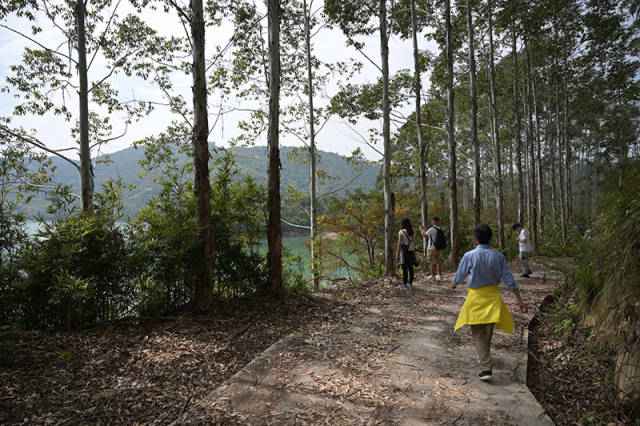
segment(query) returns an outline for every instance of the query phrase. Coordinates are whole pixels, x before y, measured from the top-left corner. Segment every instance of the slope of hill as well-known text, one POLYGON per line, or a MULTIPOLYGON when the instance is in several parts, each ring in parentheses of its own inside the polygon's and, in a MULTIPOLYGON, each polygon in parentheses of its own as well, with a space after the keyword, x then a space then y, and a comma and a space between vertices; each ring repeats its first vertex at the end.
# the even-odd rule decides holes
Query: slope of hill
MULTIPOLYGON (((107 180, 121 178, 125 184, 131 184, 135 187, 125 195, 125 206, 128 214, 134 214, 160 191, 159 185, 154 181, 154 174, 143 176, 139 163, 144 157, 144 150, 131 147, 120 151, 96 158, 95 167, 95 186, 100 189, 107 180)), ((358 189, 368 190, 375 186, 379 168, 375 163, 366 163, 355 166, 344 157, 334 153, 319 152, 318 169, 324 177, 319 180, 319 194, 334 192, 339 195, 358 189)), ((284 192, 290 186, 300 191, 307 191, 309 186, 309 167, 299 149, 284 146, 281 150, 282 176, 281 186, 284 192)), ((266 183, 267 171, 267 147, 260 146, 232 148, 240 177, 249 176, 253 178, 259 183, 266 183)), ((53 158, 54 169, 53 182, 71 186, 74 192, 79 193, 79 176, 76 170, 66 162, 53 158)), ((35 200, 28 212, 34 214, 43 212, 45 202, 35 200)), ((212 163, 223 154, 219 151, 213 154, 212 163)), ((185 162, 191 161, 186 155, 180 159, 185 162)))

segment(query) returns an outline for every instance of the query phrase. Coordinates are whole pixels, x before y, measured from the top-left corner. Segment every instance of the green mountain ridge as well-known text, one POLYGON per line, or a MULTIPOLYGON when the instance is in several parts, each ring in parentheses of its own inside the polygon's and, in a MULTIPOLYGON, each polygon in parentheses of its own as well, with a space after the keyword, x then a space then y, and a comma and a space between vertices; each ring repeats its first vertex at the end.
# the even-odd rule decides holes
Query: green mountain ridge
MULTIPOLYGON (((130 147, 123 150, 97 157, 94 162, 95 187, 99 189, 106 181, 121 179, 125 184, 134 186, 133 190, 127 190, 124 196, 126 213, 132 216, 160 192, 160 186, 156 182, 159 172, 152 172, 143 176, 139 162, 145 158, 143 148, 130 147)), ((379 172, 379 166, 371 161, 355 165, 345 157, 335 153, 320 151, 318 160, 319 180, 319 194, 343 195, 358 189, 368 190, 374 188, 379 172)), ((281 147, 281 187, 284 192, 290 187, 298 191, 307 192, 309 187, 309 167, 303 149, 291 147, 281 147)), ((260 184, 266 184, 267 172, 267 148, 263 146, 254 147, 236 147, 231 149, 235 159, 239 179, 249 175, 260 184)), ((80 193, 80 178, 75 167, 57 158, 52 158, 54 169, 52 179, 54 183, 68 185, 76 193, 80 193)), ((46 211, 46 202, 43 197, 33 201, 27 212, 31 217, 46 211)), ((215 173, 215 161, 225 153, 223 149, 212 150, 211 171, 215 173)), ((186 162, 192 161, 187 155, 181 155, 180 160, 186 162)))

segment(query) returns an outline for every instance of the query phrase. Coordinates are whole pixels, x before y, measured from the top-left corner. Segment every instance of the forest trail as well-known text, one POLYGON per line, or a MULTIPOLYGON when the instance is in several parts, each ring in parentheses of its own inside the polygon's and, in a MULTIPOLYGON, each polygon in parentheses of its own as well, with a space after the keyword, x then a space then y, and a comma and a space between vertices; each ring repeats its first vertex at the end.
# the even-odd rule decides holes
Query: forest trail
POLYGON ((425 280, 419 273, 412 295, 392 283, 379 281, 348 289, 338 295, 339 299, 357 308, 353 316, 343 321, 329 321, 312 334, 302 335, 295 334, 281 339, 212 393, 194 404, 174 424, 313 425, 553 425, 526 386, 527 325, 545 295, 550 294, 560 278, 558 273, 537 270, 532 279, 519 279, 525 301, 530 306, 529 315, 516 312, 515 298, 508 292, 504 300, 510 305, 518 326, 513 336, 497 332, 493 343, 494 377, 491 385, 478 381, 475 354, 468 330, 462 329, 457 335, 452 333, 456 315, 465 295, 465 289, 451 290, 448 285, 452 276, 446 275, 440 283, 425 280))

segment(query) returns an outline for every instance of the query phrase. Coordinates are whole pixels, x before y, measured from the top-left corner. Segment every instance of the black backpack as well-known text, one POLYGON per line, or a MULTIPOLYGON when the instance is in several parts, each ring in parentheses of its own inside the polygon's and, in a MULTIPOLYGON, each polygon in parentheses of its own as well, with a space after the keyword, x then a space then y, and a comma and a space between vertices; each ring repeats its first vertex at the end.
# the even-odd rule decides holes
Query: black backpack
POLYGON ((442 250, 446 249, 447 245, 447 242, 446 237, 444 233, 439 227, 435 227, 436 231, 437 231, 435 240, 433 242, 434 247, 438 250, 442 250))

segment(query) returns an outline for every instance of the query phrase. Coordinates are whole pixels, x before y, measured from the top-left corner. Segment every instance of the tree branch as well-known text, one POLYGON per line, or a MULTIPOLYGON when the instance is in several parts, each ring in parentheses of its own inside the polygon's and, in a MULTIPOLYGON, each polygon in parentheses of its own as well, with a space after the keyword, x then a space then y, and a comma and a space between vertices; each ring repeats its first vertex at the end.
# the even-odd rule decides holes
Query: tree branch
POLYGON ((185 12, 184 8, 179 5, 173 0, 167 0, 169 4, 173 6, 180 15, 185 18, 187 22, 191 22, 191 17, 185 12))
POLYGON ((72 160, 68 157, 60 153, 61 150, 56 150, 49 148, 43 143, 30 136, 21 134, 14 131, 4 125, 0 125, 0 133, 4 132, 6 134, 45 151, 60 158, 61 159, 71 164, 80 172, 80 166, 76 162, 72 160))
POLYGON ((23 33, 4 24, 0 24, 0 27, 12 32, 28 40, 37 45, 46 51, 55 54, 64 58, 72 62, 77 65, 77 63, 74 59, 67 55, 58 51, 49 48, 45 46, 36 40, 23 33))
POLYGON ((108 30, 112 22, 118 8, 122 0, 118 0, 106 25, 104 30, 99 38, 99 42, 97 47, 92 56, 87 67, 88 71, 91 67, 100 49, 102 44, 100 42, 103 38, 108 30))

